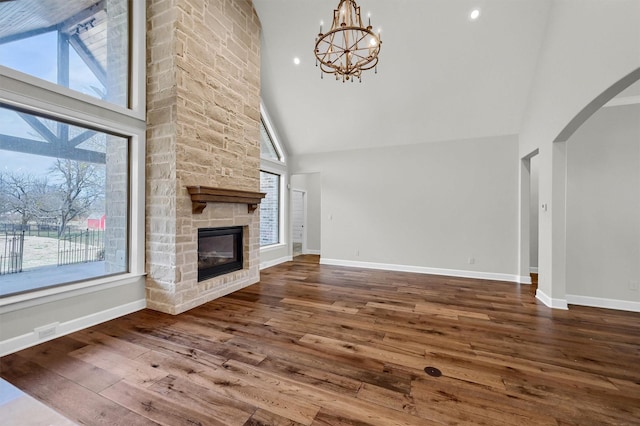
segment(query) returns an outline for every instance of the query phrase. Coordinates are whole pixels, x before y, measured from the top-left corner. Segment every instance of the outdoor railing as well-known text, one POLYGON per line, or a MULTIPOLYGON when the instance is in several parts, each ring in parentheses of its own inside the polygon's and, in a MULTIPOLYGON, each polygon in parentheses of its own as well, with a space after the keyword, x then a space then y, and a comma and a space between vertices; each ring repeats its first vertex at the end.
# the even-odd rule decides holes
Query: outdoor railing
POLYGON ((4 233, 4 246, 3 250, 0 254, 0 275, 22 272, 23 257, 24 251, 24 231, 20 232, 4 233))
POLYGON ((104 260, 104 232, 97 230, 88 230, 69 232, 58 240, 58 266, 71 264, 84 263, 104 260))

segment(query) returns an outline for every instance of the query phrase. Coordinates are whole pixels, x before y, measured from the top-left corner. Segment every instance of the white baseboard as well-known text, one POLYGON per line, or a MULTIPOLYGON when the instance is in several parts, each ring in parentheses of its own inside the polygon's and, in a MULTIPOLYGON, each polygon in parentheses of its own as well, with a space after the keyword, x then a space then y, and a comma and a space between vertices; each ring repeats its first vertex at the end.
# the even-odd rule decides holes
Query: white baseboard
POLYGON ((530 267, 529 270, 530 268, 530 273, 534 273, 537 274, 538 272, 538 267, 530 267))
POLYGON ((290 261, 292 261, 292 256, 286 256, 277 259, 266 261, 260 263, 260 270, 262 270, 283 263, 290 261))
POLYGON ((74 332, 135 312, 146 308, 146 299, 141 299, 136 301, 105 310, 100 312, 94 313, 62 323, 55 324, 55 331, 44 338, 39 338, 39 332, 45 327, 39 327, 32 332, 28 333, 0 342, 0 356, 6 355, 74 332))
POLYGON ((567 310, 568 308, 567 299, 554 299, 545 294, 544 292, 537 288, 536 293, 536 298, 548 307, 552 308, 557 309, 567 310))
POLYGON ((326 265, 343 266, 370 269, 384 270, 439 275, 489 280, 513 282, 520 282, 522 277, 516 275, 497 273, 489 273, 476 271, 445 269, 418 266, 378 263, 332 259, 320 258, 320 264, 326 265))
POLYGON ((629 301, 613 299, 591 297, 587 296, 573 295, 566 295, 567 301, 570 305, 576 305, 611 309, 635 312, 640 312, 640 302, 629 301))
POLYGON ((321 253, 321 251, 319 250, 307 249, 305 253, 303 254, 320 255, 321 253))
POLYGON ((532 284, 531 277, 529 276, 519 276, 518 278, 518 282, 521 284, 529 285, 532 284))

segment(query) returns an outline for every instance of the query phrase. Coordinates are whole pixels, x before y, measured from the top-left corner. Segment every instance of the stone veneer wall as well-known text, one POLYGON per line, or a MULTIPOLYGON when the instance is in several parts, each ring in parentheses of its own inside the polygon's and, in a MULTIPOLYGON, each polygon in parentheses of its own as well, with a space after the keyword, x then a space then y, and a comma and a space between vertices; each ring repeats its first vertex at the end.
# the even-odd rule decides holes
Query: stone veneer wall
POLYGON ((260 151, 259 132, 260 108, 260 24, 250 0, 149 0, 147 6, 147 184, 146 229, 147 307, 161 311, 176 314, 259 281, 259 211, 249 214, 246 205, 209 203, 202 214, 193 216, 186 186, 199 185, 259 192, 260 151), (197 283, 197 228, 242 225, 245 231, 244 270, 197 283))

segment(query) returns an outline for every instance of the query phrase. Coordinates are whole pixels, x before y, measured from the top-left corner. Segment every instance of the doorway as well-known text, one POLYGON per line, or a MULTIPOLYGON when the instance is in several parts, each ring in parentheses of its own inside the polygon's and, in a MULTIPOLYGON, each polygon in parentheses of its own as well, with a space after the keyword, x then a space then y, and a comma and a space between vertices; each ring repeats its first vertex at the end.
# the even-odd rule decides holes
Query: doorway
POLYGON ((292 252, 293 257, 306 253, 306 192, 299 190, 292 190, 292 252))
POLYGON ((533 293, 537 290, 538 278, 538 270, 539 246, 538 242, 539 228, 539 213, 540 209, 539 202, 539 176, 538 155, 535 154, 529 158, 530 186, 530 191, 529 195, 530 199, 529 208, 530 215, 529 228, 529 271, 531 279, 532 289, 533 293))
POLYGON ((537 281, 539 242, 539 216, 541 203, 539 199, 539 171, 538 162, 539 150, 537 149, 520 159, 520 235, 519 242, 520 246, 518 263, 519 277, 519 283, 524 284, 535 284, 532 289, 535 293, 537 289, 537 281), (536 275, 532 276, 534 270, 536 275))

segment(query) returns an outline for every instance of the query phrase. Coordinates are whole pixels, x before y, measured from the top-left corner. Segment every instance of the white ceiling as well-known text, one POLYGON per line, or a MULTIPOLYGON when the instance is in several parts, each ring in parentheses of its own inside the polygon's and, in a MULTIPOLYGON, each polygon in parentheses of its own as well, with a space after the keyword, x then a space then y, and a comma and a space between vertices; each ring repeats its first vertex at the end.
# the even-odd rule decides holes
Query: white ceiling
POLYGON ((378 75, 370 71, 363 73, 362 83, 344 83, 327 74, 322 80, 312 52, 321 19, 327 29, 339 0, 252 0, 262 23, 262 98, 274 126, 291 155, 380 146, 387 146, 518 133, 531 84, 550 6, 550 0, 359 0, 363 18, 370 12, 372 26, 383 31, 378 75), (470 21, 469 12, 480 7, 481 15, 477 21, 470 21), (302 61, 298 67, 292 63, 297 55, 302 61))

